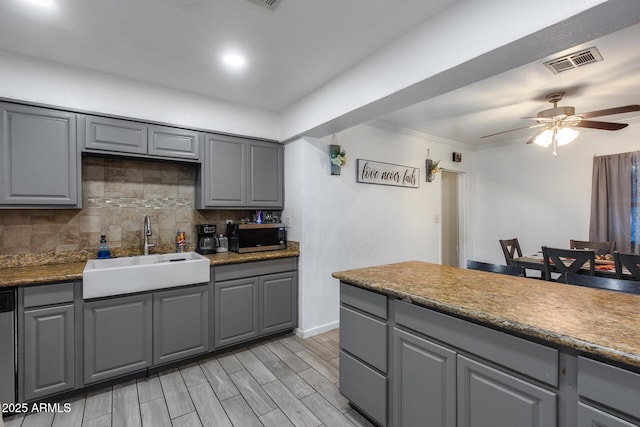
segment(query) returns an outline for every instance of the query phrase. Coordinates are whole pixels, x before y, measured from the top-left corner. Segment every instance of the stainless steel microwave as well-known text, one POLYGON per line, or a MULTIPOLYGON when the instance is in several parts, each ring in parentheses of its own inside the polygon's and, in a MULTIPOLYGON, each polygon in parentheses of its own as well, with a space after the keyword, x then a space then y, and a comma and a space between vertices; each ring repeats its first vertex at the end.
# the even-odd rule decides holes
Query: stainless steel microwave
POLYGON ((243 224, 227 224, 227 235, 229 242, 229 250, 239 253, 245 253, 274 250, 286 249, 286 229, 283 223, 267 223, 263 224, 251 223, 243 224))

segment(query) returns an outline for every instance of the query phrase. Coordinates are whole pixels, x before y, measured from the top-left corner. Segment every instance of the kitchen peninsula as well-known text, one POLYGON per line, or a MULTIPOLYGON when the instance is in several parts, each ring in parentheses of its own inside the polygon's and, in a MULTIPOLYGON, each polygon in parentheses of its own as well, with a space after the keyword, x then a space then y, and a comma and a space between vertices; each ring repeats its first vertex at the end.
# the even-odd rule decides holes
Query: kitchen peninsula
POLYGON ((338 272, 332 275, 341 281, 340 390, 355 406, 382 425, 417 425, 427 419, 440 426, 480 426, 517 425, 562 426, 604 425, 611 426, 634 426, 640 423, 640 328, 640 297, 626 294, 413 261, 338 272))

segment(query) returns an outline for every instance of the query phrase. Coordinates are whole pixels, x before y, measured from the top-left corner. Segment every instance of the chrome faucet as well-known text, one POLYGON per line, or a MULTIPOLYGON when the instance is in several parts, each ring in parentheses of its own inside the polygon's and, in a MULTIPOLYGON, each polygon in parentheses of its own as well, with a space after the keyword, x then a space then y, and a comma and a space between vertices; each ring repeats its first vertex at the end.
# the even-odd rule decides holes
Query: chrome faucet
POLYGON ((144 241, 143 251, 144 255, 148 255, 149 253, 149 248, 151 248, 155 246, 155 244, 149 243, 149 239, 148 239, 152 234, 150 218, 147 214, 144 219, 144 223, 143 227, 144 241))

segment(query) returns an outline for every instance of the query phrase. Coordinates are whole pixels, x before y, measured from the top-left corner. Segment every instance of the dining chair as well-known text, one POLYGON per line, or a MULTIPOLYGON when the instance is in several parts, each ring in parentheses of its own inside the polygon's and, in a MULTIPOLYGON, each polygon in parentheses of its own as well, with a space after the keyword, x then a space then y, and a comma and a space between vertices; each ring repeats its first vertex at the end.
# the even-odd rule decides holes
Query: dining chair
POLYGON ((587 241, 583 241, 570 239, 570 249, 583 249, 594 250, 596 253, 596 255, 613 254, 614 250, 615 250, 616 242, 607 242, 587 241))
POLYGON ((505 259, 506 265, 511 265, 511 260, 516 257, 522 257, 522 253, 521 248, 519 242, 517 238, 511 239, 503 239, 499 240, 505 259))
POLYGON ((546 280, 567 283, 567 273, 576 273, 581 270, 586 274, 595 275, 595 251, 591 250, 579 250, 555 248, 544 246, 542 247, 545 270, 545 276, 546 280), (555 279, 552 278, 552 273, 560 273, 560 276, 555 279))
POLYGON ((623 273, 623 269, 628 270, 631 275, 632 280, 640 280, 640 255, 631 253, 622 253, 615 250, 613 254, 615 263, 616 277, 620 278, 629 277, 623 273))
POLYGON ((515 276, 521 276, 521 270, 518 266, 514 265, 504 265, 488 263, 477 261, 471 260, 467 260, 467 269, 477 270, 497 273, 515 276))
POLYGON ((567 273, 566 279, 568 284, 607 290, 632 294, 636 295, 640 295, 640 282, 638 281, 620 279, 607 277, 593 276, 585 274, 567 273))

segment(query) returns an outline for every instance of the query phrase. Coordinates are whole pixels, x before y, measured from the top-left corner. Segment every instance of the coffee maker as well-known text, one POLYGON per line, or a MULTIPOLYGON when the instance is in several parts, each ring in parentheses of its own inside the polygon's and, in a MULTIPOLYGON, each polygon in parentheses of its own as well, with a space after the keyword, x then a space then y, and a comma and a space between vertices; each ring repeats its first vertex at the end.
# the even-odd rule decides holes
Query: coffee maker
POLYGON ((216 232, 216 224, 197 224, 196 227, 196 252, 204 255, 211 254, 215 254, 219 243, 218 238, 216 232))

